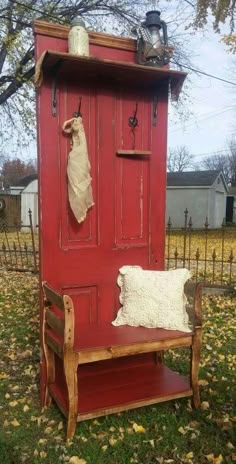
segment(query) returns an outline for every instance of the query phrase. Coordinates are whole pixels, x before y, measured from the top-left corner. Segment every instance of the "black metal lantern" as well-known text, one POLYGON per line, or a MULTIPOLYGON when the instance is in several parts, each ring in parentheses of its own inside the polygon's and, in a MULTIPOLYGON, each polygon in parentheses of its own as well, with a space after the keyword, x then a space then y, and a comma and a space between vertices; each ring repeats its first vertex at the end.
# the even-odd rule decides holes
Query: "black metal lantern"
POLYGON ((138 64, 141 64, 155 66, 161 66, 168 63, 171 55, 170 51, 172 50, 168 46, 167 25, 160 17, 161 11, 153 10, 146 13, 146 20, 142 23, 140 27, 135 29, 134 31, 138 37, 137 42, 137 60, 138 64))

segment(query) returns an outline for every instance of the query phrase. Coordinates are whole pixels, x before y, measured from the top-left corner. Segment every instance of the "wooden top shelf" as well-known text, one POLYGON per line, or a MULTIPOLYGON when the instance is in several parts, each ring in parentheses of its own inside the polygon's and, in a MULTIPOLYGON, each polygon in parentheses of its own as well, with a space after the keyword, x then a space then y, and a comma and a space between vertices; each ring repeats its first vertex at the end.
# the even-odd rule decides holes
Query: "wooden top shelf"
POLYGON ((187 73, 179 71, 163 68, 139 65, 131 62, 115 61, 105 59, 101 59, 93 56, 85 57, 48 50, 40 57, 36 66, 36 85, 40 85, 44 72, 55 74, 57 68, 61 74, 74 75, 78 74, 78 77, 83 78, 109 79, 113 82, 123 82, 147 88, 153 88, 158 87, 161 82, 168 80, 170 81, 171 89, 172 94, 178 96, 187 73))

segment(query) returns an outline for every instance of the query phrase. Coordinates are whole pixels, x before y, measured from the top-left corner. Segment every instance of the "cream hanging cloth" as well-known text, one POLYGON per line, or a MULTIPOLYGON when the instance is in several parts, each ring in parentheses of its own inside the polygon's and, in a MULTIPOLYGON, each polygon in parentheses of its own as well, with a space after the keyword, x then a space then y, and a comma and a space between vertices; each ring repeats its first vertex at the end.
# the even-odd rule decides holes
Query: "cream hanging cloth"
POLYGON ((83 119, 79 116, 64 122, 63 127, 63 132, 71 134, 72 138, 72 148, 69 154, 67 167, 68 185, 68 193, 70 206, 78 222, 79 223, 83 222, 86 216, 88 209, 94 204, 93 200, 91 184, 90 167, 90 163, 88 157, 86 138, 82 120, 83 119))

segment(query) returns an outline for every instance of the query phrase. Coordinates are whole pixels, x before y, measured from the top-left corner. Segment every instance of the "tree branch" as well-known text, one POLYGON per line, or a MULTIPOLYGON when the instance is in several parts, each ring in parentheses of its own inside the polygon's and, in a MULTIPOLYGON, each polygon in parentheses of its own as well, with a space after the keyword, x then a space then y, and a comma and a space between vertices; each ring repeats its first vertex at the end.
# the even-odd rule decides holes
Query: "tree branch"
POLYGON ((35 71, 35 67, 33 67, 27 71, 23 74, 21 75, 21 79, 15 77, 7 88, 0 96, 0 105, 4 104, 9 98, 27 82, 33 77, 35 71))

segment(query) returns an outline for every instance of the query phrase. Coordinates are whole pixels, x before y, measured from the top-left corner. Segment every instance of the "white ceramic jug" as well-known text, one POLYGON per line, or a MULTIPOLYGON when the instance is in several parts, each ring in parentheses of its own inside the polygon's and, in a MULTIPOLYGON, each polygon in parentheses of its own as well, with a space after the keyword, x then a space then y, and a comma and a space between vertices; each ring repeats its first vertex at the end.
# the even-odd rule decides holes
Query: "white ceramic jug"
POLYGON ((69 53, 78 55, 83 56, 89 56, 89 40, 88 33, 86 30, 84 21, 79 17, 76 18, 71 21, 71 28, 69 32, 68 39, 68 49, 69 53))

